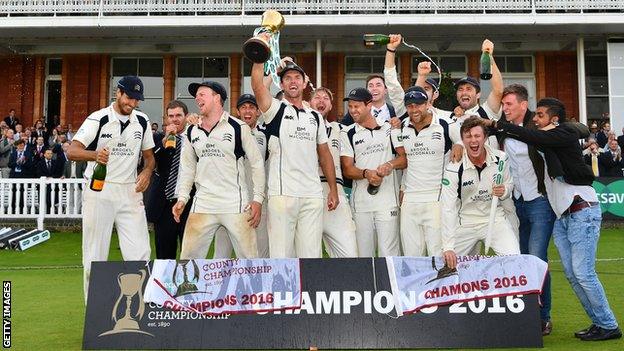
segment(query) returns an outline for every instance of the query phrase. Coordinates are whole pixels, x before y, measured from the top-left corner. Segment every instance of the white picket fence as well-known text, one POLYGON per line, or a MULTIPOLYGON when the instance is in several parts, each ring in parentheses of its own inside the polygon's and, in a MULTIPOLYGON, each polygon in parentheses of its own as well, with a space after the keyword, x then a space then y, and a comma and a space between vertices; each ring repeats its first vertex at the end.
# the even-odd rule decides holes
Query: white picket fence
POLYGON ((0 178, 0 222, 4 219, 36 219, 38 229, 43 230, 45 219, 58 218, 81 218, 82 190, 86 185, 84 179, 62 179, 41 177, 43 178, 30 178, 20 179, 0 178))

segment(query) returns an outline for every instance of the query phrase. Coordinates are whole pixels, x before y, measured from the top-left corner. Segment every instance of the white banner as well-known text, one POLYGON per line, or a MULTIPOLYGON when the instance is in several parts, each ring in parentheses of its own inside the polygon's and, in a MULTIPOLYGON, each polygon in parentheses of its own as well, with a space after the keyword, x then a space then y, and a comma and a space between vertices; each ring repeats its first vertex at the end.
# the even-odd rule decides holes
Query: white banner
POLYGON ((399 315, 417 312, 422 309, 431 306, 448 304, 457 302, 504 296, 534 293, 541 293, 542 286, 548 269, 548 264, 533 255, 489 256, 458 256, 458 264, 456 269, 452 270, 445 266, 442 257, 387 257, 386 259, 395 306, 399 315))
POLYGON ((151 302, 175 310, 183 310, 210 315, 225 313, 264 312, 279 310, 301 308, 301 280, 299 259, 220 259, 210 260, 204 259, 186 261, 164 260, 155 260, 144 296, 145 302, 151 302))

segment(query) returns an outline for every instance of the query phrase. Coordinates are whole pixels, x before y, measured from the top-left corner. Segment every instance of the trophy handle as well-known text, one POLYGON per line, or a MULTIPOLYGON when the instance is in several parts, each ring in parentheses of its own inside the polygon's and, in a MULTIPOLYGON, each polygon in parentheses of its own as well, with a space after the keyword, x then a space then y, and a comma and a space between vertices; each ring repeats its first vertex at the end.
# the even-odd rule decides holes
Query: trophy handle
POLYGON ((139 284, 138 294, 139 296, 139 304, 138 315, 138 319, 141 319, 144 313, 145 307, 145 305, 143 301, 143 295, 142 291, 144 282, 146 277, 146 272, 143 268, 139 271, 141 275, 141 280, 139 284))
POLYGON ((119 273, 117 278, 119 287, 120 287, 120 292, 119 296, 116 301, 114 305, 114 307, 111 314, 112 319, 116 324, 117 320, 116 311, 123 297, 123 293, 121 291, 121 279, 120 281, 121 276, 125 273, 119 273))

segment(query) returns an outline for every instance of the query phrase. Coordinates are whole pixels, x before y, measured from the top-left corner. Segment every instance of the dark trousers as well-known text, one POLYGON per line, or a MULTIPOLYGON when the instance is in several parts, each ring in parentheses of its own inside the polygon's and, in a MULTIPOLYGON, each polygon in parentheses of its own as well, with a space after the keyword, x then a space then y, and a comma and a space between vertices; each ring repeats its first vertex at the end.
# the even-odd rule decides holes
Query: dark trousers
POLYGON ((180 223, 175 222, 172 213, 172 208, 175 202, 168 202, 161 216, 160 216, 153 222, 155 231, 155 241, 156 255, 157 259, 176 259, 178 243, 181 245, 185 225, 189 215, 191 206, 193 204, 188 203, 180 218, 180 223))

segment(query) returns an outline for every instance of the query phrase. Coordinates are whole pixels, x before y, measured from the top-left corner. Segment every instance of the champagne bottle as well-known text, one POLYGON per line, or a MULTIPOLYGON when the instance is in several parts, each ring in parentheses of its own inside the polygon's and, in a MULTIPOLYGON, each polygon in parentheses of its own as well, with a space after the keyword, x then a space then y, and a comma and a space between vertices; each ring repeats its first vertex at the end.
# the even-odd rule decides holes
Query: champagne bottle
POLYGON ((390 38, 388 35, 380 34, 364 34, 363 37, 364 45, 369 48, 388 44, 390 42, 390 38))
POLYGON ((166 139, 165 144, 165 148, 167 149, 176 148, 176 135, 173 133, 169 133, 166 139))
POLYGON ((371 195, 376 195, 378 193, 380 186, 381 185, 378 185, 376 186, 369 183, 368 187, 367 188, 367 192, 371 195))
POLYGON ((480 60, 480 78, 483 80, 489 80, 492 78, 491 67, 491 60, 490 53, 487 51, 483 51, 480 60))
POLYGON ((94 168, 93 174, 91 178, 90 189, 94 191, 98 192, 102 191, 105 181, 107 169, 106 171, 106 165, 98 163, 97 162, 94 168))

